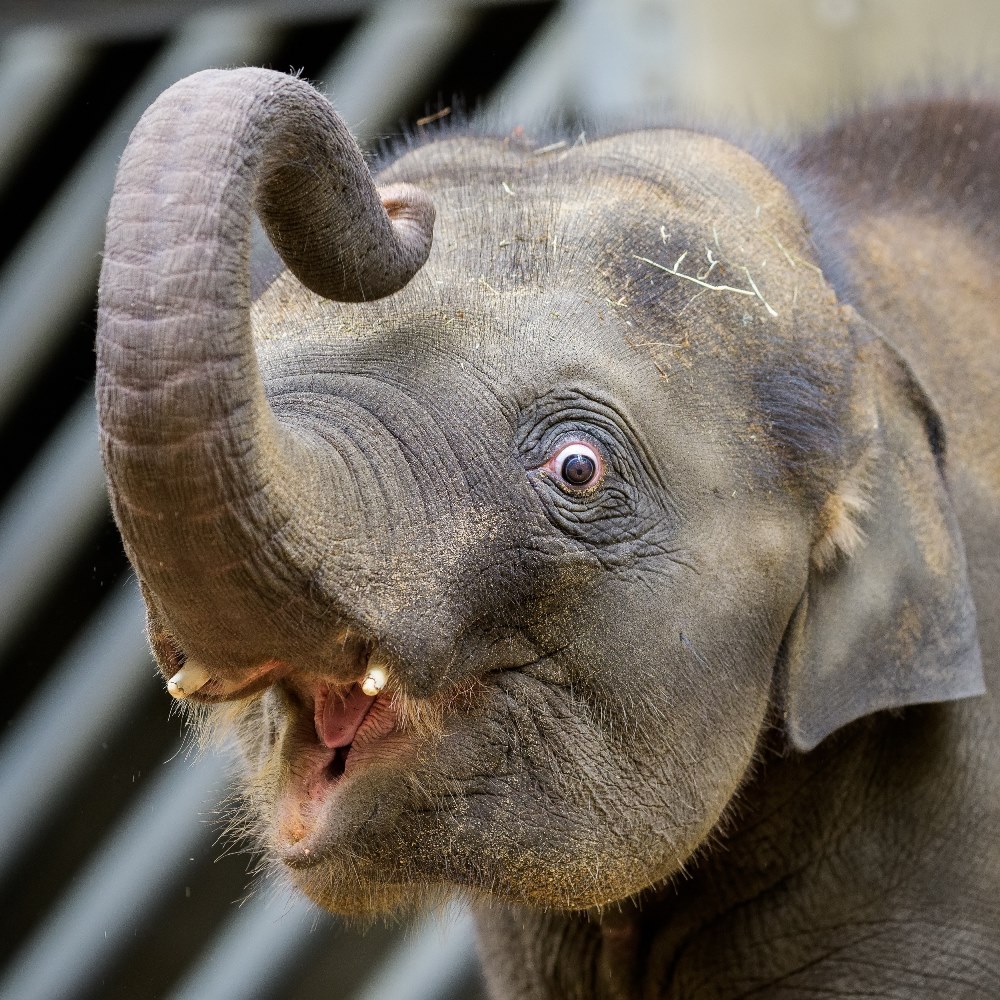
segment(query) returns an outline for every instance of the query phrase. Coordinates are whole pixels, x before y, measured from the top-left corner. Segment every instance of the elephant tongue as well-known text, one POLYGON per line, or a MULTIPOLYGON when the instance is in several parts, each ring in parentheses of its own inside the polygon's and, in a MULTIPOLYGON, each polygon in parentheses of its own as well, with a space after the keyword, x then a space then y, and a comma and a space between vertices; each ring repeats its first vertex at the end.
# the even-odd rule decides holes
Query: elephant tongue
POLYGON ((326 688, 317 695, 315 705, 315 726, 317 735, 326 747, 333 749, 347 746, 351 743, 376 698, 364 694, 359 684, 355 684, 344 698, 326 688))

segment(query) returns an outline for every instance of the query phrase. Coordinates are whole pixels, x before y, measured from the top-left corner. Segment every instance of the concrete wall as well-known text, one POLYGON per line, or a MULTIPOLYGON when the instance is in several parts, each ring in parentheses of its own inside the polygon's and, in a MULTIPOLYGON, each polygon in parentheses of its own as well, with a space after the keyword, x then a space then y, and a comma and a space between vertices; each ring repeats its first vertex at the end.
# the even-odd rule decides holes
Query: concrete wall
POLYGON ((581 111, 634 114, 661 108, 663 100, 689 111, 771 126, 791 125, 826 115, 832 109, 873 93, 892 93, 908 88, 973 81, 996 89, 1000 76, 1000 3, 990 0, 814 0, 570 0, 564 6, 559 51, 549 51, 548 60, 567 64, 566 103, 581 111))

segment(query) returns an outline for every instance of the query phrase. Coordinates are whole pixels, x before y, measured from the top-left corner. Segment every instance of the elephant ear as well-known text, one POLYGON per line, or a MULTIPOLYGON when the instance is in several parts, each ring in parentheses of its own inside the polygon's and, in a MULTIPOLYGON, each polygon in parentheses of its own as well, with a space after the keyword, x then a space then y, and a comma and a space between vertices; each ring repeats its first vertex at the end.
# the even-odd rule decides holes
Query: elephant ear
POLYGON ((831 499, 825 532, 815 543, 807 589, 791 620, 784 647, 784 725, 793 747, 809 751, 836 729, 879 710, 976 696, 985 691, 973 604, 961 536, 945 478, 943 426, 933 404, 902 357, 850 309, 852 331, 859 349, 853 414, 865 422, 865 456, 842 491, 831 499))

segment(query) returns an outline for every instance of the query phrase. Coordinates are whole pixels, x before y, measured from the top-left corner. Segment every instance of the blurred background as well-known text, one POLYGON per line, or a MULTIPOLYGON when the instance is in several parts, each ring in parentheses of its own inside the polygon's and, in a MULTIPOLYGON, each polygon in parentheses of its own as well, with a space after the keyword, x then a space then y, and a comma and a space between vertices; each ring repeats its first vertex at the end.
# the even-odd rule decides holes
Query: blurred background
POLYGON ((561 0, 260 0, 215 7, 197 0, 3 0, 0 17, 0 995, 5 1000, 73 998, 304 998, 422 1000, 482 997, 469 918, 460 911, 404 929, 384 926, 358 936, 285 891, 250 886, 247 857, 218 842, 217 808, 226 786, 226 761, 183 752, 180 726, 145 649, 142 608, 109 515, 98 458, 92 396, 94 299, 105 213, 118 157, 140 112, 173 81, 204 67, 254 64, 301 72, 327 92, 369 150, 420 120, 462 106, 508 128, 558 122, 576 129, 619 120, 693 115, 777 132, 806 126, 861 98, 958 81, 995 93, 1000 53, 1000 5, 993 0, 561 0))

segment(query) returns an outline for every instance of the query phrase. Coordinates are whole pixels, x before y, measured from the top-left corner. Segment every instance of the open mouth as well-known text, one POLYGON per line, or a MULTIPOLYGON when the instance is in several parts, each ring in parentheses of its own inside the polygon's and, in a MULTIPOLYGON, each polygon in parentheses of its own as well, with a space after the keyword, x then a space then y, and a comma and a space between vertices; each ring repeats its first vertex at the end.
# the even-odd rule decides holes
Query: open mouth
POLYGON ((385 757, 389 752, 384 739, 402 728, 398 708, 399 691, 386 690, 390 671, 372 642, 346 637, 337 663, 333 665, 336 679, 297 669, 287 661, 270 659, 237 675, 222 675, 188 657, 165 630, 151 627, 150 634, 159 663, 168 676, 167 689, 174 698, 198 704, 240 703, 273 687, 284 690, 290 718, 281 754, 285 762, 277 819, 278 840, 292 848, 313 837, 322 814, 332 808, 337 789, 365 757, 385 757))
POLYGON ((367 759, 384 757, 388 751, 385 738, 400 731, 400 722, 391 694, 367 695, 359 682, 348 686, 315 682, 306 689, 296 685, 295 694, 301 711, 295 737, 286 747, 289 765, 278 805, 276 837, 283 858, 294 866, 307 865, 318 860, 316 837, 325 825, 323 817, 336 807, 341 787, 367 759))
POLYGON ((395 714, 384 696, 367 694, 361 684, 356 683, 346 690, 322 684, 313 690, 314 708, 314 727, 318 742, 333 753, 323 771, 329 780, 339 780, 345 773, 352 756, 357 757, 359 749, 370 744, 391 732, 396 726, 395 714))

